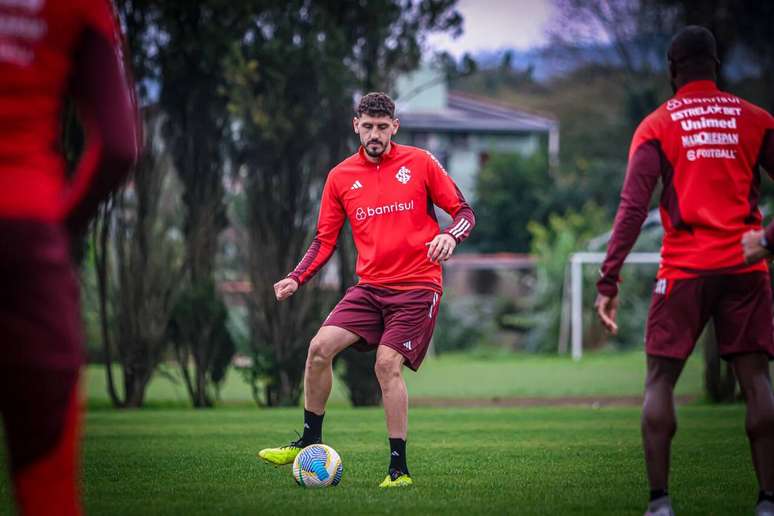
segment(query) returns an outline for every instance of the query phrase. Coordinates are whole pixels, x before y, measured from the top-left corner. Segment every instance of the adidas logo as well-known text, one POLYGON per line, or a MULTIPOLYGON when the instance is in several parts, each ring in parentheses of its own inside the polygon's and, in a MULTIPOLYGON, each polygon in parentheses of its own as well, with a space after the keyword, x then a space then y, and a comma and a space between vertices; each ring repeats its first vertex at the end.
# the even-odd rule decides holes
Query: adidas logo
POLYGON ((310 429, 310 426, 306 423, 304 423, 304 428, 306 429, 310 429))
POLYGON ((399 455, 400 454, 396 451, 392 451, 391 454, 391 456, 395 456, 398 457, 399 455))
POLYGON ((404 341, 403 345, 407 350, 411 350, 412 349, 411 345, 411 341, 410 340, 405 342, 404 341))
POLYGON ((358 189, 363 187, 362 183, 358 180, 356 180, 353 184, 351 188, 351 190, 358 189))

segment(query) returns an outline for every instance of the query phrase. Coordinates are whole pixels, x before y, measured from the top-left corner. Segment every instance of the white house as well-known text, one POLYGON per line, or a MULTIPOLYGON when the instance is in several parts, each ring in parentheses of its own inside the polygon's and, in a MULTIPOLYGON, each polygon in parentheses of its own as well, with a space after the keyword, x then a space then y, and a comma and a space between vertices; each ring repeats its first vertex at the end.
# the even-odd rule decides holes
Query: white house
POLYGON ((473 202, 475 177, 490 155, 494 153, 516 153, 527 155, 547 149, 550 164, 557 164, 559 148, 559 123, 556 119, 527 112, 492 100, 449 90, 443 75, 428 68, 421 68, 415 72, 399 77, 396 84, 396 109, 401 125, 396 141, 428 149, 441 161, 467 198, 473 202))

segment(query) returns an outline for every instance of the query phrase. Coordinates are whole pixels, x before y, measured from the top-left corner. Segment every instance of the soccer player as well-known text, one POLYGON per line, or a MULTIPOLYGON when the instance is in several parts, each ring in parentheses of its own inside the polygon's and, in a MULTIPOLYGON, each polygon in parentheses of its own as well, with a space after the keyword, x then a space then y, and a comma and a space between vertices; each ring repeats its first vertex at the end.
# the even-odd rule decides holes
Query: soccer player
POLYGON ((304 446, 321 442, 323 418, 332 383, 332 360, 339 352, 355 344, 360 350, 376 349, 375 371, 382 393, 390 447, 390 463, 387 476, 379 487, 397 487, 411 485, 412 481, 406 461, 408 398, 402 371, 403 364, 416 372, 424 358, 434 329, 442 290, 441 264, 470 233, 475 224, 474 213, 440 163, 428 151, 391 142, 399 127, 393 102, 385 93, 369 93, 361 99, 352 125, 362 144, 357 153, 344 160, 330 171, 323 190, 316 235, 306 254, 293 272, 273 286, 279 302, 291 296, 323 266, 333 253, 339 233, 346 219, 350 222, 358 255, 356 271, 361 281, 350 289, 326 319, 309 346, 304 379, 304 432, 300 439, 285 447, 264 449, 258 455, 267 462, 278 465, 291 463, 304 446), (453 217, 451 225, 441 232, 432 206, 437 205, 453 217))
POLYGON ((85 357, 81 345, 78 282, 71 262, 68 243, 71 236, 82 233, 98 205, 125 177, 138 152, 138 125, 132 89, 124 69, 119 28, 109 0, 0 0, 0 408, 8 450, 8 459, 17 510, 24 515, 74 515, 82 513, 78 493, 79 371, 85 357), (73 174, 68 180, 59 146, 63 108, 67 96, 74 98, 85 130, 85 150, 73 174))
MULTIPOLYGON (((660 211, 664 232, 660 263, 646 328, 647 373, 641 424, 651 500, 646 514, 665 516, 673 514, 668 489, 670 446, 677 426, 672 392, 684 365, 707 321, 713 319, 721 356, 731 363, 747 403, 746 428, 760 490, 757 508, 758 516, 774 514, 774 406, 768 362, 773 356, 771 287, 767 264, 758 258, 746 260, 740 240, 747 231, 761 228, 761 215, 758 207, 759 165, 774 174, 774 118, 766 111, 734 95, 718 90, 715 83, 718 63, 714 36, 704 27, 687 26, 674 36, 668 54, 669 73, 675 95, 644 119, 634 134, 620 203, 597 288, 596 311, 604 326, 615 334, 619 272, 640 231, 655 184, 661 179, 660 211)), ((769 240, 760 241, 768 249, 769 240)))

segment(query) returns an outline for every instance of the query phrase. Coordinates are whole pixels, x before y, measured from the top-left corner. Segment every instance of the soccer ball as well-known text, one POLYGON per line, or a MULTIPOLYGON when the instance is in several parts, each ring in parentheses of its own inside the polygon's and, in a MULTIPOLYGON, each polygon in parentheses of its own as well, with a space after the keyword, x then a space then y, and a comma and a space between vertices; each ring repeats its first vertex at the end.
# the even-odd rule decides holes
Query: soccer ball
POLYGON ((293 465, 293 477, 298 484, 303 487, 324 487, 338 485, 342 477, 343 467, 339 454, 331 447, 321 444, 313 444, 302 449, 295 458, 293 465))

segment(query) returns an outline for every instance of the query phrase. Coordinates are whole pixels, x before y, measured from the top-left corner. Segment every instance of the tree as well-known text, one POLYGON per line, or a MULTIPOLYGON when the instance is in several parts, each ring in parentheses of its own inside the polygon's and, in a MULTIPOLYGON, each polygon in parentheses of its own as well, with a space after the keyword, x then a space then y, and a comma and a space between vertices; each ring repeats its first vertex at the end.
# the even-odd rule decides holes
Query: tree
POLYGON ((483 252, 500 252, 504 251, 527 252, 530 246, 531 235, 527 228, 526 221, 544 221, 553 208, 551 198, 553 182, 548 173, 548 166, 543 152, 537 152, 528 157, 515 154, 503 154, 491 156, 476 178, 475 191, 477 218, 477 226, 469 242, 483 252))
MULTIPOLYGON (((226 106, 223 62, 232 44, 239 41, 245 30, 245 13, 255 11, 254 3, 211 0, 192 3, 179 0, 125 0, 120 4, 136 69, 142 76, 140 83, 146 93, 153 84, 158 91, 158 105, 165 115, 165 141, 184 188, 183 197, 185 213, 186 289, 193 313, 180 309, 177 316, 187 313, 191 318, 184 322, 177 318, 176 348, 180 357, 192 357, 195 381, 188 384, 194 406, 210 406, 211 398, 207 396, 210 358, 227 354, 229 348, 217 349, 220 345, 229 346, 230 339, 210 338, 227 332, 220 308, 222 304, 213 285, 219 233, 228 225, 224 204, 224 179, 227 166, 226 138, 229 116, 226 106)), ((183 377, 189 381, 188 363, 181 363, 183 377)))
MULTIPOLYGON (((528 334, 526 348, 532 351, 556 351, 559 340, 562 292, 565 282, 565 273, 570 254, 586 245, 588 241, 599 233, 601 228, 605 227, 605 212, 593 203, 589 203, 579 211, 569 210, 563 214, 551 214, 546 225, 531 221, 528 225, 528 229, 532 235, 531 253, 536 259, 536 288, 532 296, 530 329, 528 334)), ((584 324, 585 328, 593 328, 588 324, 584 324)))
POLYGON ((663 70, 667 45, 674 26, 675 14, 674 9, 657 9, 642 0, 607 0, 603 2, 590 2, 582 0, 552 0, 557 14, 549 31, 554 45, 560 55, 575 62, 594 62, 614 67, 624 72, 622 84, 614 85, 626 91, 628 116, 632 129, 659 104, 658 86, 648 79, 657 71, 663 70), (612 52, 604 48, 604 44, 610 45, 612 52))
POLYGON ((227 328, 228 311, 225 305, 215 292, 215 284, 209 283, 190 287, 181 293, 173 310, 167 334, 169 340, 173 343, 177 359, 189 396, 195 407, 211 407, 214 402, 214 389, 225 377, 225 371, 235 352, 235 345, 227 328), (200 335, 192 335, 193 332, 204 332, 200 335), (193 347, 197 343, 201 347, 193 347))
POLYGON ((182 259, 177 230, 179 223, 175 179, 170 161, 165 154, 159 135, 163 121, 157 111, 146 111, 146 151, 137 166, 131 187, 115 195, 112 202, 102 208, 102 214, 91 228, 100 304, 100 319, 109 397, 115 407, 139 407, 143 405, 147 386, 167 348, 166 330, 182 273, 182 259), (115 349, 123 376, 123 395, 119 394, 112 366, 115 349))

